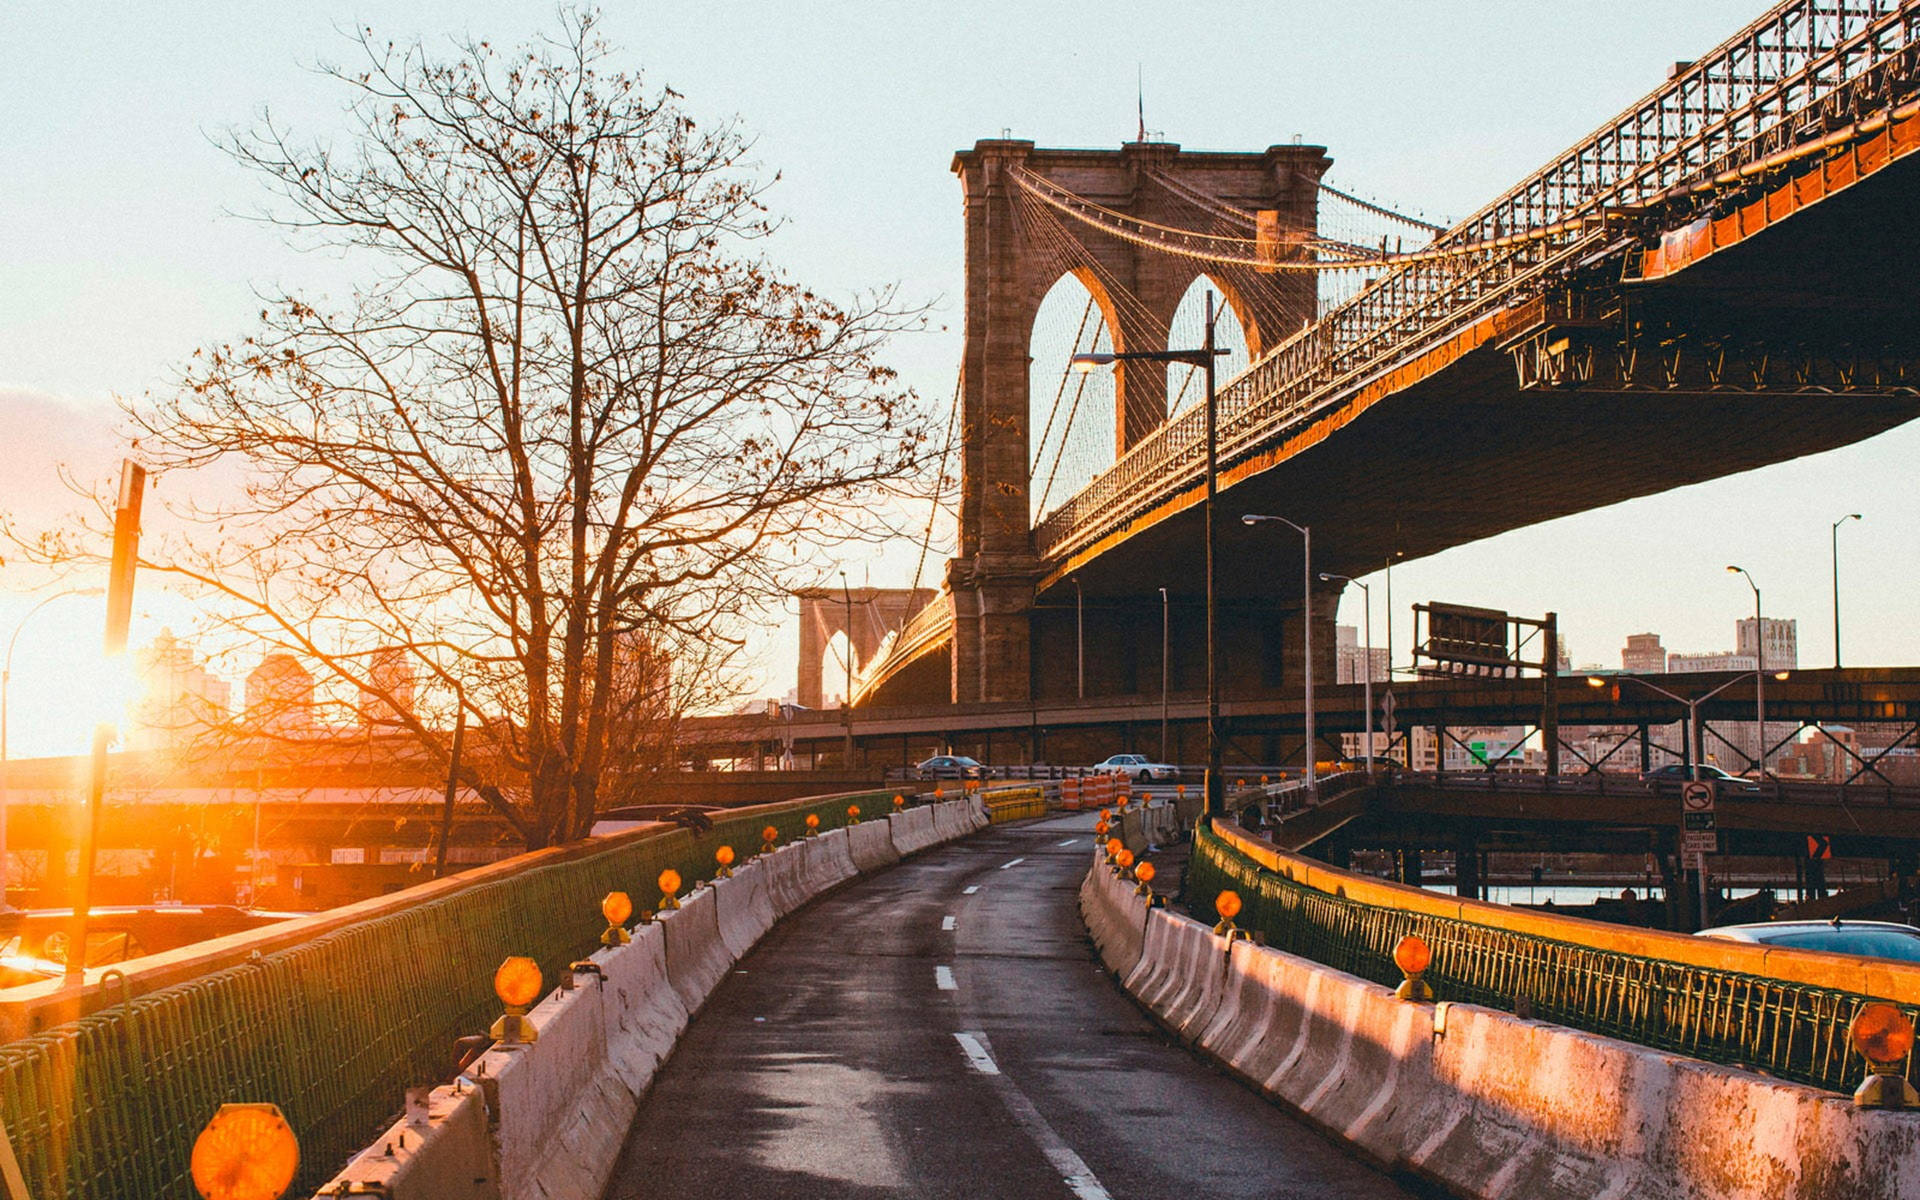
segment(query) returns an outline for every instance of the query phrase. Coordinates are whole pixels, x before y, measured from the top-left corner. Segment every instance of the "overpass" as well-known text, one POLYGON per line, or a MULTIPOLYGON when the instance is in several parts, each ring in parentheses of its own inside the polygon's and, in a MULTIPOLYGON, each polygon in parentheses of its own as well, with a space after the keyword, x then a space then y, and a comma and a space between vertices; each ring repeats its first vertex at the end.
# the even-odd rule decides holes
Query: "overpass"
MULTIPOLYGON (((1856 442, 1920 415, 1912 310, 1920 285, 1901 265, 1916 233, 1917 58, 1910 11, 1893 0, 1779 4, 1467 219, 1414 250, 1360 252, 1316 226, 1328 160, 1318 147, 1279 146, 1257 154, 1209 155, 1146 142, 1111 152, 1046 150, 1022 141, 986 141, 956 156, 968 221, 960 547, 941 594, 856 685, 860 704, 1031 702, 1123 694, 1160 674, 1161 586, 1172 594, 1171 669, 1191 688, 1197 659, 1205 414, 1197 403, 1169 416, 1163 389, 1137 368, 1118 380, 1112 467, 1033 520, 1037 410, 1026 373, 1033 316, 1052 281, 1068 273, 1086 282, 1116 351, 1164 348, 1172 301, 1194 277, 1210 279, 1247 332, 1255 362, 1219 394, 1219 485, 1228 510, 1277 512, 1316 530, 1315 569, 1353 577, 1518 527, 1856 442), (1309 281, 1363 279, 1322 314, 1309 281), (1092 648, 1079 684, 1076 646, 1092 648)), ((1232 689, 1284 692, 1297 686, 1299 601, 1275 598, 1300 576, 1297 544, 1222 521, 1222 638, 1245 649, 1226 664, 1232 689)), ((1310 620, 1330 627, 1339 585, 1315 592, 1310 620)), ((1316 675, 1331 676, 1333 638, 1323 635, 1316 675)))
MULTIPOLYGON (((1179 764, 1204 760, 1205 697, 1191 690, 1166 694, 1128 694, 1004 703, 898 705, 855 709, 850 725, 857 762, 870 768, 906 766, 943 749, 986 761, 1088 765, 1118 751, 1140 751, 1179 764)), ((1376 684, 1375 730, 1384 730, 1378 704, 1391 692, 1394 722, 1402 737, 1388 757, 1404 757, 1406 728, 1539 727, 1550 710, 1557 725, 1625 729, 1635 734, 1609 767, 1637 766, 1653 744, 1652 733, 1686 719, 1686 707, 1620 676, 1595 689, 1582 674, 1551 678, 1423 678, 1376 684)), ((1894 745, 1920 746, 1920 667, 1801 670, 1766 684, 1768 726, 1876 722, 1898 725, 1901 732, 1894 745)), ((835 760, 850 730, 843 713, 787 711, 779 718, 757 713, 688 719, 676 733, 682 758, 746 763, 771 760, 788 744, 803 765, 835 760)), ((1298 763, 1304 708, 1301 695, 1252 687, 1224 689, 1222 705, 1229 766, 1298 763)), ((1645 675, 1646 682, 1685 698, 1717 693, 1700 706, 1708 729, 1752 727, 1754 691, 1737 671, 1645 675)), ((1316 722, 1321 759, 1343 756, 1340 734, 1360 734, 1365 718, 1362 684, 1324 685, 1316 691, 1316 722)), ((1590 767, 1568 748, 1562 769, 1583 771, 1590 767)))

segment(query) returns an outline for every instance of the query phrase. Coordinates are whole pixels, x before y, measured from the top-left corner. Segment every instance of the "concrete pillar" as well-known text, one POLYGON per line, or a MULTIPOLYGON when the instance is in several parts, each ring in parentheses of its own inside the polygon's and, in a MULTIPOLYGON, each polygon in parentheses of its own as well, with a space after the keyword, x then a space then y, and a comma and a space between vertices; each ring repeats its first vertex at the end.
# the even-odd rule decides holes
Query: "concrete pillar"
POLYGON ((1455 874, 1456 894, 1462 898, 1482 899, 1481 879, 1478 840, 1476 833, 1471 830, 1463 830, 1455 838, 1455 874))

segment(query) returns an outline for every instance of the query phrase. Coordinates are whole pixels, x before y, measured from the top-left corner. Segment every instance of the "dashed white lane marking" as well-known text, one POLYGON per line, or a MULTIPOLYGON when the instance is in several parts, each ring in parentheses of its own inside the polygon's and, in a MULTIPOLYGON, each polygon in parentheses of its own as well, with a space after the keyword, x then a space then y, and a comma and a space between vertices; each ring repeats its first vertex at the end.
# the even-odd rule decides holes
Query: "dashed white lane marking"
POLYGON ((963 890, 963 895, 971 895, 977 893, 979 890, 979 885, 972 885, 963 890))
POLYGON ((985 1075, 1000 1075, 997 1065, 980 1041, 980 1035, 964 1032, 956 1032, 954 1036, 962 1048, 974 1070, 985 1075))
POLYGON ((1057 844, 1060 847, 1069 847, 1077 844, 1079 839, 1075 838, 1071 838, 1062 841, 1057 844))
POLYGON ((941 927, 943 931, 954 931, 956 927, 956 917, 953 915, 948 915, 943 918, 941 927))
POLYGON ((983 1032, 956 1032, 955 1037, 974 1070, 989 1078, 1009 1112, 1061 1175, 1065 1184, 1079 1200, 1112 1200, 1110 1195, 1087 1165, 1057 1133, 1027 1096, 999 1069, 983 1032))
POLYGON ((935 979, 936 987, 940 990, 951 991, 958 990, 951 966, 940 965, 935 967, 935 979))
POLYGON ((1026 860, 1023 855, 1001 865, 1000 870, 1005 870, 1020 864, 1026 860))

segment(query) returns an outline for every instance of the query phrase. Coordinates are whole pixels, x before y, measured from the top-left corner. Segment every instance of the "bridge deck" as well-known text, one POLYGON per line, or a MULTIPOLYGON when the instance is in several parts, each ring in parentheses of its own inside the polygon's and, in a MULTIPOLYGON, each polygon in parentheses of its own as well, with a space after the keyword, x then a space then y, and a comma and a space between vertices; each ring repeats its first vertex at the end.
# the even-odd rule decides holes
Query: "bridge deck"
POLYGON ((644 1101, 608 1196, 613 1199, 735 1197, 1220 1196, 1394 1197, 1410 1195, 1275 1107, 1164 1038, 1094 963, 1072 897, 1090 850, 1088 814, 993 830, 844 889, 772 933, 716 991, 644 1101), (998 1070, 988 1075, 968 1062, 971 1048, 998 1070), (952 969, 953 991, 935 983, 941 966, 952 969))

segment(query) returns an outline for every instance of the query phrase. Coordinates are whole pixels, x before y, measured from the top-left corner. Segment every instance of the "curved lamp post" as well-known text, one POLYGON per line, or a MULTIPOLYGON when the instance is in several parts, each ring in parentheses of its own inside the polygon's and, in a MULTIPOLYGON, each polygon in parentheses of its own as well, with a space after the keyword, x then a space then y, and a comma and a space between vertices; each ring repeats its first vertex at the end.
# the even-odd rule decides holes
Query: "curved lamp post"
POLYGON ((1205 489, 1203 507, 1205 562, 1205 608, 1208 710, 1207 743, 1208 760, 1204 788, 1208 816, 1225 816, 1224 790, 1222 786, 1222 740, 1220 735, 1216 611, 1215 503, 1217 488, 1217 396, 1215 375, 1216 359, 1227 351, 1216 346, 1214 294, 1209 290, 1205 297, 1203 345, 1198 349, 1075 354, 1070 361, 1072 369, 1086 374, 1101 366, 1123 361, 1149 361, 1185 364, 1203 369, 1205 386, 1205 489))
POLYGON ((1753 591, 1755 606, 1754 614, 1755 624, 1756 748, 1756 761, 1759 774, 1763 777, 1767 774, 1767 749, 1765 725, 1764 687, 1765 669, 1765 643, 1760 590, 1750 574, 1743 567, 1728 565, 1727 572, 1742 576, 1753 591))
POLYGON ((1315 714, 1312 646, 1311 583, 1313 576, 1311 565, 1311 527, 1298 524, 1284 517, 1264 514, 1244 514, 1241 519, 1248 526, 1271 522, 1283 524, 1299 533, 1303 540, 1303 620, 1305 759, 1305 778, 1309 795, 1313 794, 1317 787, 1315 714))
POLYGON ((1371 641, 1370 622, 1371 612, 1370 587, 1365 583, 1347 576, 1322 572, 1317 576, 1323 582, 1337 581, 1356 585, 1362 590, 1364 606, 1363 625, 1363 646, 1361 658, 1363 681, 1363 725, 1364 751, 1367 775, 1371 778, 1374 773, 1374 757, 1372 727, 1371 656, 1371 641))
POLYGON ((1834 666, 1837 671, 1842 666, 1837 547, 1837 535, 1839 527, 1848 521, 1859 521, 1863 519, 1861 513, 1850 513, 1831 523, 1830 538, 1832 561, 1832 609, 1834 640, 1834 666))

